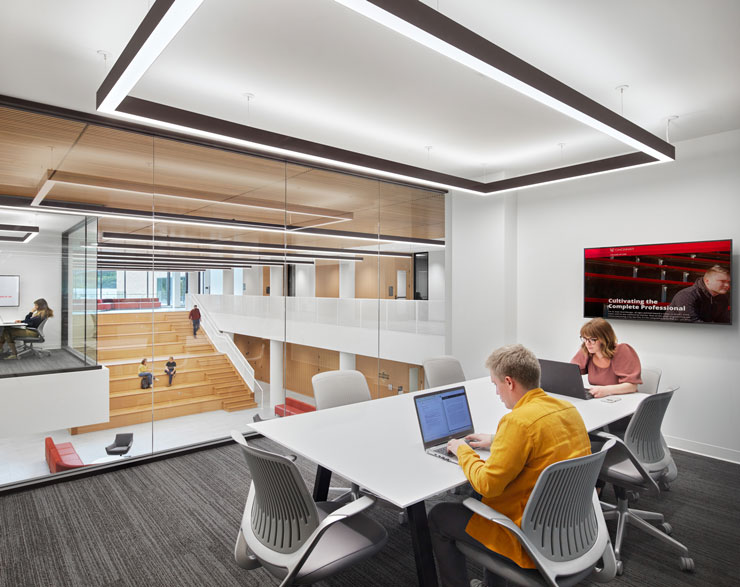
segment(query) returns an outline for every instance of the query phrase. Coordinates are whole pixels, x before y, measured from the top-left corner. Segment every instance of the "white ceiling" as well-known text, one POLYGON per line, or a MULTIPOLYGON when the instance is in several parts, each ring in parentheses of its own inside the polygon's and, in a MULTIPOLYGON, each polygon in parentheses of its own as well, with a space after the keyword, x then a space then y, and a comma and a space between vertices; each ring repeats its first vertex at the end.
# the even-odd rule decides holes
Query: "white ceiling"
MULTIPOLYGON (((132 95, 305 139, 470 178, 490 180, 626 152, 624 146, 518 95, 328 0, 207 0, 134 89, 132 95), (245 91, 255 95, 247 110, 245 91)), ((664 139, 668 116, 679 116, 670 126, 671 143, 740 128, 740 77, 738 73, 740 3, 736 0, 622 0, 618 3, 589 0, 436 0, 425 3, 618 113, 622 107, 617 85, 628 84, 623 100, 623 116, 664 139)), ((116 59, 152 3, 146 0, 29 0, 3 3, 0 15, 0 94, 94 113, 95 93, 107 72, 99 49, 116 59)))

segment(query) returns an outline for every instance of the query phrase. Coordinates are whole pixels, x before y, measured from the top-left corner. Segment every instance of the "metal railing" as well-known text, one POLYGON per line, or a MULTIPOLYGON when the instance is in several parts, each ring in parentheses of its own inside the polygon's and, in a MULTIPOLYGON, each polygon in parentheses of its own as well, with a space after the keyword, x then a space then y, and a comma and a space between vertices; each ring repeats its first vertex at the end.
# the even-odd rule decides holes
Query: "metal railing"
POLYGON ((206 303, 199 299, 203 295, 191 294, 187 294, 188 302, 187 307, 191 309, 193 305, 198 305, 201 315, 201 319, 200 326, 206 333, 218 352, 226 354, 250 390, 256 394, 259 390, 259 398, 258 405, 263 405, 264 395, 264 390, 255 378, 255 373, 253 368, 242 353, 234 343, 232 338, 217 328, 216 324, 209 315, 206 303))

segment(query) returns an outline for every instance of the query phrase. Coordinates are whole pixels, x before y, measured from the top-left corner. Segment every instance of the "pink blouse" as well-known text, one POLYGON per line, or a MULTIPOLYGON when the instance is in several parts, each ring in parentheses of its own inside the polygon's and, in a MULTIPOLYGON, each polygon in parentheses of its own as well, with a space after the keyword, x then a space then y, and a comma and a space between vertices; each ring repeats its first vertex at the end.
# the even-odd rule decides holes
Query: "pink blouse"
POLYGON ((614 355, 607 367, 602 368, 595 365, 590 355, 585 354, 580 348, 570 362, 579 365, 582 374, 588 373, 588 380, 591 385, 612 385, 627 382, 637 384, 642 384, 640 359, 634 349, 627 344, 617 344, 614 355))

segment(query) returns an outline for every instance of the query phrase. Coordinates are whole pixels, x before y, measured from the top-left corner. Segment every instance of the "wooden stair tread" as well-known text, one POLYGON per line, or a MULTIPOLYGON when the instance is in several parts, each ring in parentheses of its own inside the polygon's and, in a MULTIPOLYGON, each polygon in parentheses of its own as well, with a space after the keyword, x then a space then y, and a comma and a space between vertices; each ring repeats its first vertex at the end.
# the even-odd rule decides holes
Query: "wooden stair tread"
MULTIPOLYGON (((203 353, 183 353, 176 356, 176 361, 183 359, 192 359, 207 357, 214 357, 225 356, 221 353, 215 350, 203 353)), ((127 358, 98 361, 107 366, 115 365, 136 364, 140 363, 141 359, 137 360, 136 358, 128 357, 127 358)), ((151 364, 151 362, 167 361, 170 355, 159 355, 152 357, 146 357, 151 364)))
POLYGON ((154 406, 149 405, 141 406, 133 406, 129 408, 110 409, 110 417, 126 415, 127 414, 154 411, 187 405, 217 401, 223 399, 213 394, 192 398, 186 398, 156 403, 154 406))
POLYGON ((176 385, 168 386, 166 384, 162 386, 155 383, 155 387, 144 389, 139 388, 114 392, 110 392, 110 398, 117 398, 140 395, 147 395, 153 393, 181 390, 196 387, 212 386, 213 384, 206 381, 198 381, 200 382, 184 383, 176 385))

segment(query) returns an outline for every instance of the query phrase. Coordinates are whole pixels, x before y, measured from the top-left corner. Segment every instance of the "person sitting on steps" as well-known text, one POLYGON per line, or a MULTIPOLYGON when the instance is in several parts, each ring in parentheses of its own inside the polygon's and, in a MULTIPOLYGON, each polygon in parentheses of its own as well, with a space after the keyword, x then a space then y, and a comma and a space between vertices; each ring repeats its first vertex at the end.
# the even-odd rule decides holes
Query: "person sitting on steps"
POLYGON ((143 358, 139 366, 138 371, 138 375, 141 379, 141 388, 146 389, 152 387, 152 382, 158 380, 153 375, 147 363, 147 358, 143 358))
POLYGON ((164 373, 168 375, 169 379, 168 386, 171 386, 173 378, 176 372, 176 363, 173 356, 170 356, 168 361, 165 365, 164 373))

